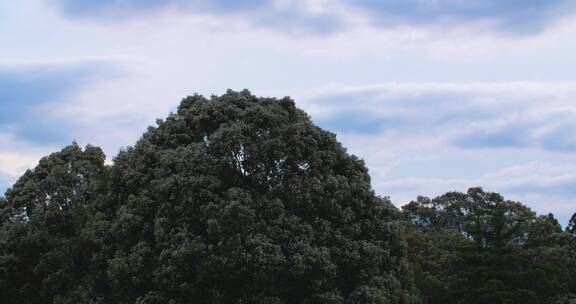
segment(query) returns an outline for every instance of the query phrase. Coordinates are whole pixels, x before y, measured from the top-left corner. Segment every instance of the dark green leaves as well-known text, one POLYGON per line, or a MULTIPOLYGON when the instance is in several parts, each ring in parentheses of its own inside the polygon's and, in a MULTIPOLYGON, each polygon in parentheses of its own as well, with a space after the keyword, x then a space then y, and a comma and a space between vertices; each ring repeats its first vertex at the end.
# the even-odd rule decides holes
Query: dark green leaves
POLYGON ((388 201, 374 195, 364 163, 347 152, 331 133, 321 130, 289 99, 257 98, 246 91, 229 93, 207 99, 197 94, 184 99, 176 112, 149 129, 134 146, 120 152, 110 167, 103 166, 104 157, 97 148, 88 147, 83 151, 75 144, 42 160, 36 169, 26 173, 7 194, 6 201, 0 201, 3 220, 0 263, 2 296, 16 303, 74 303, 78 302, 111 303, 407 303, 415 301, 397 210, 388 201))
POLYGON ((431 200, 423 197, 403 207, 403 213, 408 223, 407 239, 409 244, 409 250, 415 273, 415 280, 425 300, 430 303, 553 303, 556 299, 573 291, 574 272, 570 270, 576 265, 572 251, 574 244, 562 230, 556 219, 551 214, 537 217, 529 208, 517 202, 505 200, 497 193, 484 192, 479 188, 472 188, 466 193, 450 192, 431 200))

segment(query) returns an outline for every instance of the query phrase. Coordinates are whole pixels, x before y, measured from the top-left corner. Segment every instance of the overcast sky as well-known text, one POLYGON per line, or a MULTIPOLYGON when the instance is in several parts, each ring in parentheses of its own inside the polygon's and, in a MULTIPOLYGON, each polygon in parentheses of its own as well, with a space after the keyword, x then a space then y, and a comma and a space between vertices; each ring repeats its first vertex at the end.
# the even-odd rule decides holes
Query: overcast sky
POLYGON ((540 213, 553 212, 564 224, 576 208, 576 1, 560 0, 205 0, 0 0, 0 194, 42 157, 74 141, 102 146, 111 160, 121 147, 132 145, 149 124, 175 110, 182 97, 196 93, 207 95, 247 88, 257 96, 290 96, 322 127, 334 132, 349 150, 366 161, 375 191, 400 206, 419 195, 434 196, 450 191, 466 191, 468 187, 480 186, 526 204, 540 213))

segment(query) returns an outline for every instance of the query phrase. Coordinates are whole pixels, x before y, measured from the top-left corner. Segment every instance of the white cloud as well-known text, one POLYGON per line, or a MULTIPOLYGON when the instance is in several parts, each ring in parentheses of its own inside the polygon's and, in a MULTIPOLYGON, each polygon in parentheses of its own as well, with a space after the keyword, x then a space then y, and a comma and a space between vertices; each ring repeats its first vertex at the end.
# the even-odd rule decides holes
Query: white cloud
POLYGON ((12 177, 15 177, 21 174, 29 168, 33 168, 40 158, 38 154, 22 154, 22 151, 15 152, 4 152, 0 153, 0 174, 5 175, 12 177))
POLYGON ((14 135, 7 132, 0 131, 0 175, 4 177, 4 179, 12 179, 14 182, 16 178, 24 173, 28 169, 35 167, 41 157, 48 155, 50 153, 55 151, 55 147, 51 146, 41 146, 31 143, 18 140, 14 135))

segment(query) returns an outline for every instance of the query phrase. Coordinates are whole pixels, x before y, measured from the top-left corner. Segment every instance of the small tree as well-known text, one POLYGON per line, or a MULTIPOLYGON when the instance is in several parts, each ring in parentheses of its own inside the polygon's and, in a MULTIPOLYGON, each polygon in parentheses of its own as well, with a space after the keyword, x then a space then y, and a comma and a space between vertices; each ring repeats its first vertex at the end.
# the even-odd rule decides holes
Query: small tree
POLYGON ((81 283, 89 269, 91 249, 83 234, 89 217, 89 206, 94 198, 93 183, 101 179, 104 173, 104 155, 99 148, 88 146, 83 150, 74 142, 73 144, 40 160, 39 164, 32 170, 27 171, 6 193, 6 200, 0 200, 1 217, 0 222, 0 297, 4 303, 50 303, 58 297, 68 294, 81 283))

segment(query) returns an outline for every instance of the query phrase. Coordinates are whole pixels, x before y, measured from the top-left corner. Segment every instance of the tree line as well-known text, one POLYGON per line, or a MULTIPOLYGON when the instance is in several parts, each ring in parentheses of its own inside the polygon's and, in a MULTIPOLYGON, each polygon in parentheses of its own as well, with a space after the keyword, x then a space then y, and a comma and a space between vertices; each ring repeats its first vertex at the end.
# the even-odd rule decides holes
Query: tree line
POLYGON ((0 200, 0 298, 2 303, 299 303, 570 303, 576 300, 576 213, 564 230, 552 214, 538 215, 522 203, 503 199, 502 195, 471 187, 467 193, 451 192, 432 199, 421 197, 397 210, 388 198, 375 195, 364 161, 348 153, 332 133, 320 129, 291 99, 259 98, 246 91, 228 93, 207 98, 196 94, 183 99, 176 112, 149 128, 134 146, 122 150, 108 165, 100 148, 88 145, 84 149, 74 143, 40 160, 39 164, 19 178, 0 200))

